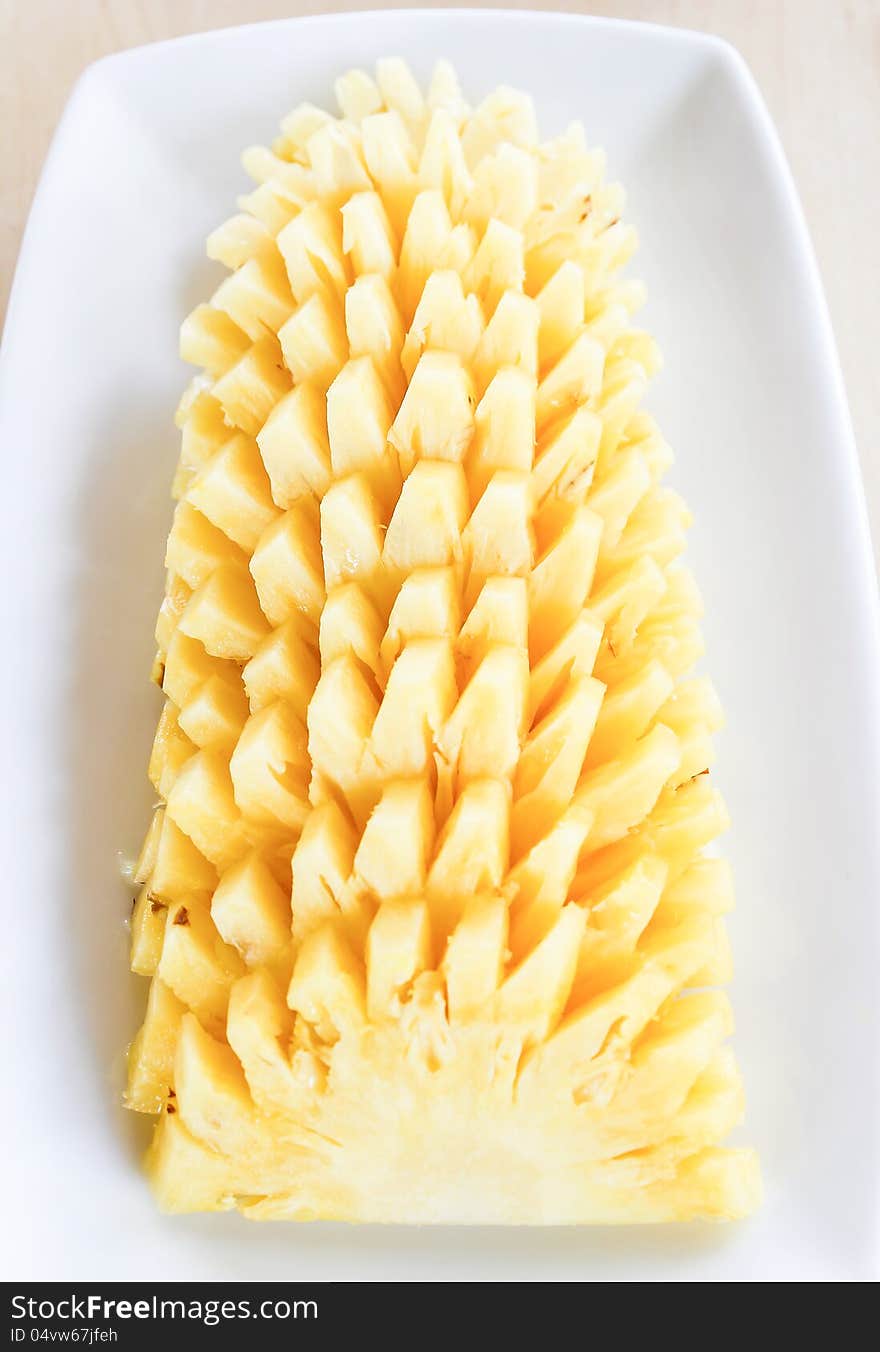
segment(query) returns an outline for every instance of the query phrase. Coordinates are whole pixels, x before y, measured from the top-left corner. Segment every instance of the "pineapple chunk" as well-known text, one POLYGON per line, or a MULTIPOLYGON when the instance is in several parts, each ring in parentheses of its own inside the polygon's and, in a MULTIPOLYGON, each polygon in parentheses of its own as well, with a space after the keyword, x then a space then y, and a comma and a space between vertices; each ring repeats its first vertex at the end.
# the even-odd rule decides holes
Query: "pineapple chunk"
POLYGON ((136 899, 131 916, 131 947, 130 964, 132 971, 141 975, 151 976, 155 974, 161 956, 167 912, 167 904, 154 895, 148 886, 144 886, 136 899))
POLYGON ((206 908, 188 902, 169 909, 162 951, 157 970, 158 977, 208 1028, 219 1031, 223 1026, 231 986, 235 979, 244 973, 244 965, 236 950, 223 942, 206 908))
POLYGON ((397 262, 397 246, 384 204, 380 195, 373 191, 354 193, 341 208, 343 252, 350 258, 353 271, 356 276, 373 274, 388 280, 393 276, 397 262))
POLYGON ((280 964, 283 970, 290 938, 290 901, 275 879, 270 869, 258 852, 253 852, 224 873, 211 901, 211 914, 218 931, 225 942, 237 948, 250 968, 280 964))
POLYGON ((422 460, 417 463, 407 478, 386 532, 382 555, 387 566, 404 574, 412 574, 414 570, 431 567, 440 568, 461 559, 462 535, 467 515, 467 485, 461 466, 441 461, 422 460))
POLYGON ((292 219, 277 236, 277 243, 285 264, 294 299, 300 304, 326 287, 343 297, 349 281, 342 244, 342 223, 338 212, 325 203, 314 200, 292 219))
POLYGON ((249 338, 227 313, 208 305, 199 305, 187 318, 181 326, 180 337, 180 355, 183 360, 204 367, 206 371, 219 376, 225 373, 241 359, 250 347, 249 338))
POLYGON ((423 891, 434 838, 433 802, 426 783, 421 779, 388 781, 376 806, 366 824, 353 860, 353 876, 380 901, 410 894, 417 895, 423 891))
POLYGON ((321 560, 317 510, 312 498, 301 498, 262 534, 253 552, 249 567, 262 611, 271 626, 275 629, 300 612, 314 623, 318 620, 325 595, 324 571, 321 560))
POLYGON ((402 473, 410 473, 418 459, 461 461, 473 435, 473 413, 475 402, 471 380, 457 353, 432 350, 423 354, 414 370, 406 394, 387 437, 399 454, 402 473))
POLYGON ((269 632, 270 627, 260 607, 254 583, 247 571, 233 564, 227 564, 217 569, 192 596, 180 620, 180 633, 199 641, 209 655, 237 662, 249 659, 269 632))
POLYGON ((279 700, 250 716, 242 731, 229 763, 235 801, 248 823, 272 828, 285 827, 291 832, 299 831, 307 811, 308 777, 306 759, 306 735, 304 726, 285 702, 279 700))
POLYGON ((173 785, 167 804, 167 816, 192 842, 199 852, 222 872, 244 852, 245 843, 238 810, 234 798, 228 762, 220 752, 202 751, 190 758, 173 785))
POLYGON ((166 701, 156 731, 148 767, 148 776, 160 798, 167 798, 182 768, 195 752, 197 748, 179 724, 178 711, 170 701, 166 701))
POLYGON ((247 553, 252 551, 262 533, 278 514, 271 495, 269 483, 255 441, 238 433, 206 465, 188 491, 186 500, 247 553))
POLYGON ((141 1112, 156 1113, 177 1097, 174 1088, 174 1060, 180 1025, 187 1008, 157 976, 151 982, 144 1022, 129 1050, 128 1079, 125 1100, 127 1106, 141 1112))
POLYGON ((393 418, 393 412, 388 394, 370 357, 364 356, 353 359, 342 369, 327 392, 327 420, 333 476, 338 477, 359 471, 365 471, 381 497, 396 495, 400 488, 400 480, 392 461, 385 453, 386 443, 393 418))
POLYGON ((151 894, 160 900, 167 902, 183 900, 187 896, 211 892, 218 882, 215 868, 163 809, 154 858, 148 880, 151 894))
POLYGON ((371 672, 378 673, 382 626, 378 611, 357 582, 350 582, 336 587, 329 595, 321 615, 319 638, 320 663, 328 667, 336 658, 352 654, 371 672))
POLYGON ((297 499, 310 493, 320 497, 329 487, 332 477, 331 473, 325 401, 318 389, 301 382, 274 406, 256 438, 260 453, 271 484, 271 497, 282 510, 292 506, 297 499))
POLYGON ((238 674, 234 664, 208 654, 202 643, 184 633, 178 626, 172 637, 165 655, 162 682, 163 692, 181 709, 202 685, 214 675, 232 679, 238 674))
POLYGON ((240 682, 235 683, 218 675, 207 679, 180 711, 178 725, 197 747, 231 750, 237 740, 248 714, 248 702, 240 682))
POLYGON ((259 646, 254 655, 243 669, 242 676, 251 711, 255 713, 279 697, 285 699, 303 721, 309 701, 319 678, 320 670, 314 627, 308 619, 298 611, 286 622, 273 630, 259 646))
POLYGON ((367 982, 366 999, 368 1017, 373 1024, 398 1018, 414 981, 429 966, 431 946, 430 916, 424 899, 388 900, 380 908, 370 928, 366 943, 367 982))
POLYGON ((325 290, 318 290, 309 296, 280 329, 278 336, 285 363, 296 385, 310 382, 324 392, 348 358, 348 345, 337 298, 333 297, 325 290))
MULTIPOLYGON (((250 437, 256 436, 276 402, 290 389, 291 381, 283 362, 277 339, 272 335, 259 340, 252 345, 240 360, 217 381, 212 392, 228 421, 250 437)), ((289 319, 284 326, 285 330, 293 322, 289 319)))
POLYGON ((161 797, 137 865, 130 965, 151 980, 145 1022, 130 1051, 128 1106, 160 1115, 147 1163, 159 1203, 170 1211, 239 1209, 251 1217, 411 1223, 625 1223, 744 1216, 761 1200, 755 1153, 721 1144, 743 1113, 728 1001, 717 988, 731 976, 724 917, 734 904, 729 870, 707 850, 728 819, 707 772, 722 711, 710 682, 689 672, 701 652, 699 594, 679 561, 690 516, 661 481, 672 454, 640 402, 660 354, 632 319, 644 290, 617 275, 634 244, 621 196, 578 125, 542 144, 529 97, 501 87, 471 111, 449 66, 440 62, 426 96, 399 59, 337 81, 338 119, 307 103, 288 115, 273 146, 247 150, 243 164, 257 185, 207 247, 230 274, 181 329, 182 354, 203 367, 178 407, 182 442, 154 676, 167 695, 148 770, 161 797))
POLYGON ((165 565, 195 591, 217 567, 228 562, 244 564, 247 556, 232 540, 191 505, 191 501, 181 501, 176 510, 166 549, 165 565))

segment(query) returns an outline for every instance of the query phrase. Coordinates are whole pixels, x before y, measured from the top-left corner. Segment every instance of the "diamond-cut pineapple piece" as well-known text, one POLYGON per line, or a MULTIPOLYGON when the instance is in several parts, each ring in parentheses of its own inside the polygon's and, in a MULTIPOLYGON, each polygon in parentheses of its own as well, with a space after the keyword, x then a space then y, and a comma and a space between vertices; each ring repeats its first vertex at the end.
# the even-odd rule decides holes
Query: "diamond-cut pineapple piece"
POLYGON ((224 415, 229 422, 251 437, 256 436, 274 405, 290 388, 290 376, 284 365, 277 338, 268 336, 253 344, 239 361, 222 376, 213 387, 212 394, 222 408, 224 415))
POLYGON ((279 700, 250 716, 243 729, 231 757, 229 766, 236 803, 247 822, 272 829, 287 828, 288 833, 298 831, 304 822, 308 807, 308 773, 305 729, 285 701, 279 700))
POLYGON ((154 1113, 161 1110, 176 1097, 174 1089, 174 1060, 180 1025, 187 1008, 157 976, 151 982, 144 1021, 129 1051, 128 1066, 128 1079, 125 1100, 127 1106, 141 1112, 154 1113))
POLYGON ((431 949, 430 912, 424 899, 408 898, 387 901, 382 904, 370 928, 366 942, 367 985, 366 990, 367 1015, 372 1023, 398 1018, 416 978, 429 966, 431 949))
POLYGON ((508 292, 521 290, 524 281, 523 240, 520 232, 498 220, 491 219, 476 251, 467 266, 465 273, 466 286, 477 296, 487 317, 493 316, 503 296, 508 292))
POLYGON ((246 564, 246 554, 227 535, 192 506, 190 500, 178 503, 166 549, 165 565, 192 588, 196 589, 218 567, 227 562, 246 564))
POLYGON ((353 870, 359 882, 380 900, 419 894, 423 891, 434 838, 433 800, 427 781, 422 779, 388 781, 385 785, 380 799, 367 821, 353 861, 353 870))
POLYGON ((186 902, 169 907, 161 956, 156 975, 212 1031, 222 1031, 230 989, 233 983, 246 969, 236 950, 222 940, 206 908, 201 904, 186 902))
POLYGON ((364 356, 352 360, 342 369, 327 392, 327 422, 333 475, 339 477, 358 471, 366 471, 377 490, 382 495, 400 492, 400 479, 392 459, 385 454, 386 443, 393 418, 391 403, 371 358, 364 356))
POLYGON ((248 714, 248 702, 242 685, 215 674, 204 682, 180 710, 178 724, 185 734, 199 747, 230 750, 237 740, 248 714))
POLYGON ((538 386, 537 399, 537 424, 540 432, 554 419, 593 399, 601 388, 605 354, 602 345, 584 330, 543 378, 538 386))
POLYGON ((601 537, 601 521, 585 508, 577 507, 564 514, 557 524, 557 532, 537 559, 528 578, 530 621, 529 643, 533 658, 542 657, 575 624, 582 613, 589 594, 601 537))
POLYGON ((689 675, 702 650, 699 593, 680 562, 690 515, 661 481, 673 454, 640 402, 660 360, 655 342, 632 322, 645 290, 619 274, 636 238, 621 216, 623 197, 578 124, 541 144, 530 98, 502 87, 471 111, 449 66, 440 62, 425 96, 399 59, 337 81, 340 118, 305 103, 285 118, 273 146, 247 149, 242 162, 257 186, 207 244, 230 275, 182 325, 181 351, 205 370, 190 383, 176 414, 182 442, 153 677, 167 696, 149 765, 160 802, 135 867, 130 963, 152 981, 145 1022, 131 1049, 128 1106, 160 1115, 147 1163, 159 1204, 172 1211, 239 1209, 255 1219, 321 1219, 408 1223, 625 1223, 744 1215, 760 1201, 755 1154, 721 1145, 744 1111, 726 998, 716 989, 731 977, 724 917, 734 904, 728 868, 705 852, 728 821, 708 771, 722 711, 708 679, 689 675))
POLYGON ((251 552, 264 529, 278 516, 278 510, 272 500, 269 484, 256 443, 248 437, 239 434, 235 436, 209 461, 188 490, 187 501, 245 551, 251 552))
POLYGON ((305 497, 299 499, 261 535, 249 563, 261 609, 272 627, 278 627, 297 613, 301 613, 317 624, 325 596, 324 571, 321 558, 318 515, 313 498, 305 497))
POLYGON ((238 950, 249 967, 285 965, 291 930, 290 902, 259 852, 254 851, 224 873, 211 901, 211 915, 218 931, 224 941, 238 950))
POLYGON ((319 638, 320 661, 325 668, 337 658, 352 654, 371 672, 378 672, 380 661, 380 645, 382 638, 382 622, 375 606, 357 582, 350 582, 336 587, 330 592, 321 615, 319 638))
POLYGON ((515 577, 493 576, 487 579, 459 632, 457 652, 462 673, 468 680, 491 648, 497 645, 508 645, 524 650, 527 644, 528 624, 527 593, 524 579, 515 577))
POLYGON ((200 642, 211 656, 237 662, 249 659, 267 635, 270 627, 260 606, 253 580, 247 570, 234 564, 226 564, 214 571, 191 597, 181 617, 179 627, 181 633, 200 642))
POLYGON ((630 750, 615 760, 587 772, 578 789, 577 801, 595 815, 590 837, 591 846, 595 849, 619 839, 646 817, 656 802, 665 783, 676 770, 680 760, 679 742, 672 730, 662 725, 657 725, 630 750))
POLYGON ((181 768, 195 752, 196 746, 179 724, 178 709, 168 700, 164 705, 155 736, 148 766, 148 777, 161 798, 166 798, 177 778, 181 768))
POLYGON ((501 143, 495 151, 484 156, 475 166, 472 189, 464 210, 464 217, 479 229, 484 230, 492 218, 518 229, 523 229, 535 211, 537 204, 538 172, 534 156, 526 151, 507 143, 501 143))
POLYGON ((320 391, 306 383, 301 383, 276 403, 256 438, 265 468, 269 476, 272 498, 278 507, 287 508, 299 498, 311 493, 321 497, 332 481, 325 401, 320 391))
POLYGON ((415 147, 403 119, 396 110, 391 109, 366 116, 361 123, 364 158, 371 178, 381 194, 393 228, 400 235, 406 222, 417 188, 415 147))
POLYGON ((360 908, 351 906, 347 884, 353 868, 357 839, 352 823, 335 800, 330 799, 309 814, 292 856, 292 922, 294 935, 297 943, 328 920, 349 920, 360 912, 360 908))
POLYGON ((525 373, 513 367, 505 367, 493 377, 476 409, 474 436, 467 458, 467 472, 473 502, 479 500, 496 470, 529 471, 532 467, 535 443, 535 381, 525 373))
POLYGON ((364 165, 361 139, 355 127, 330 121, 309 137, 307 148, 316 193, 327 205, 339 206, 355 192, 370 187, 371 181, 364 165))
POLYGON ((585 292, 583 271, 574 260, 569 259, 563 262, 537 295, 536 300, 540 318, 538 340, 540 370, 542 374, 549 370, 570 347, 579 333, 585 319, 585 292))
POLYGON ((567 1001, 574 977, 580 940, 585 925, 585 913, 579 906, 569 904, 562 909, 554 925, 528 956, 507 978, 495 997, 493 1012, 496 1020, 517 1033, 526 1048, 542 1043, 557 1024, 567 1001))
POLYGON ((439 737, 438 748, 441 758, 455 773, 459 784, 491 775, 506 778, 515 768, 521 747, 528 685, 528 659, 526 650, 503 644, 490 647, 463 690, 439 737))
POLYGON ((501 895, 477 894, 467 899, 459 922, 450 936, 442 962, 451 1022, 465 1023, 479 1016, 489 1004, 502 979, 506 957, 508 910, 506 901, 501 895))
POLYGON ((462 215, 473 187, 473 180, 467 166, 459 134, 459 121, 451 110, 445 107, 436 107, 431 115, 419 164, 419 178, 423 187, 441 190, 450 214, 457 219, 462 215))
POLYGON ((530 96, 503 85, 488 95, 476 109, 464 129, 462 140, 469 165, 475 166, 494 151, 499 142, 530 149, 536 148, 538 135, 533 103, 530 96))
POLYGON ((349 257, 355 276, 374 274, 389 280, 393 276, 397 261, 397 245, 381 196, 372 190, 353 194, 341 208, 343 252, 349 257))
POLYGON ((157 619, 155 630, 155 637, 160 653, 167 651, 178 626, 181 617, 192 597, 192 588, 173 573, 169 573, 166 582, 166 592, 157 619))
POLYGON ((481 337, 473 358, 474 375, 478 390, 482 392, 500 370, 508 366, 536 378, 538 365, 537 356, 538 313, 534 301, 514 290, 507 290, 502 295, 481 337))
POLYGON ((193 471, 204 465, 229 437, 230 429, 224 418, 221 406, 209 391, 201 387, 186 412, 181 429, 181 445, 180 470, 193 471))
POLYGON ((527 474, 514 471, 498 471, 493 474, 472 513, 462 536, 470 578, 470 590, 473 595, 486 578, 494 576, 528 576, 534 552, 529 505, 529 482, 527 474))
POLYGON ((337 657, 323 669, 308 711, 308 751, 313 771, 313 781, 319 775, 337 787, 348 799, 353 810, 362 810, 367 804, 372 805, 373 786, 361 767, 365 747, 375 720, 379 704, 373 684, 352 652, 337 657))
POLYGON ((149 888, 154 897, 166 902, 179 901, 187 896, 211 892, 218 882, 216 869, 164 809, 160 809, 161 819, 154 857, 148 877, 149 888))
POLYGON ((512 820, 513 851, 517 857, 545 834, 571 801, 578 783, 604 694, 604 687, 590 676, 572 680, 554 705, 531 730, 519 757, 514 782, 515 803, 512 820))
POLYGON ((454 659, 451 644, 446 640, 420 639, 411 641, 401 652, 390 671, 384 694, 373 724, 369 743, 370 759, 384 776, 414 776, 426 773, 433 762, 435 743, 455 704, 456 690, 454 659))
POLYGON ((471 380, 457 353, 431 350, 422 355, 412 375, 406 394, 387 437, 398 453, 403 474, 410 474, 417 459, 461 461, 473 436, 474 410, 475 402, 471 380))
POLYGON ((294 299, 301 304, 317 292, 325 288, 343 297, 349 280, 342 243, 342 223, 338 212, 322 202, 314 201, 307 206, 291 220, 277 236, 277 244, 283 258, 294 299))
POLYGON ((385 536, 382 556, 389 567, 410 576, 415 569, 440 568, 460 560, 462 549, 462 534, 467 515, 467 485, 461 466, 443 461, 420 460, 406 479, 385 536))
MULTIPOLYGON (((640 738, 674 689, 673 679, 660 662, 652 660, 645 664, 644 668, 616 686, 614 690, 604 701, 591 738, 586 762, 588 766, 600 765, 613 758, 616 749, 623 748, 640 738)), ((675 730, 675 725, 664 717, 662 721, 675 730)))
POLYGON ((320 530, 324 581, 328 592, 350 580, 366 581, 375 574, 381 562, 383 546, 382 526, 375 497, 365 474, 356 474, 337 481, 322 500, 320 512, 320 530))
POLYGON ((325 390, 348 358, 348 344, 338 300, 326 288, 315 292, 301 304, 279 331, 278 336, 285 363, 296 385, 311 381, 318 389, 325 390))
POLYGON ((211 751, 200 751, 189 759, 176 780, 168 797, 167 816, 193 843, 200 853, 222 872, 244 852, 245 843, 238 809, 235 803, 228 762, 222 754, 211 751))
POLYGON ((243 357, 251 345, 249 337, 227 313, 210 305, 204 304, 197 307, 182 324, 180 335, 180 356, 184 361, 201 366, 208 372, 217 376, 223 375, 243 357))
POLYGON ((428 190, 419 193, 413 202, 402 238, 399 261, 398 288, 404 317, 409 325, 413 318, 429 277, 446 261, 448 267, 452 265, 449 255, 453 226, 443 194, 435 190, 428 190))
POLYGON ((476 892, 497 890, 501 885, 509 863, 509 790, 496 779, 469 782, 458 796, 455 805, 438 838, 427 882, 427 890, 432 903, 432 918, 437 936, 447 935, 459 920, 466 900, 476 892))
MULTIPOLYGON (((587 408, 582 406, 569 416, 554 423, 542 439, 532 474, 532 488, 536 502, 542 503, 549 498, 559 498, 576 504, 583 501, 591 483, 601 435, 601 420, 587 408)), ((601 506, 596 506, 596 512, 601 515, 601 506)))
POLYGON ((284 699, 303 720, 320 673, 314 625, 301 612, 296 612, 290 619, 275 629, 265 638, 243 670, 242 676, 251 711, 256 712, 278 698, 284 699))
POLYGON ((266 967, 260 967, 238 980, 231 990, 227 1015, 227 1041, 242 1066, 254 1103, 265 1112, 297 1113, 306 1108, 321 1070, 317 1063, 309 1079, 297 1074, 288 1052, 293 1022, 292 1012, 287 1008, 282 989, 288 983, 276 981, 266 967))
POLYGON ((387 281, 379 274, 360 276, 345 296, 345 326, 351 357, 370 356, 396 404, 403 394, 403 378, 400 361, 400 353, 403 340, 403 323, 387 281))
POLYGON ((289 316, 294 304, 282 261, 277 251, 263 248, 258 256, 247 259, 219 286, 212 299, 212 305, 225 312, 252 341, 258 341, 267 331, 275 333, 289 316))
POLYGON ((461 604, 455 568, 449 567, 418 567, 406 576, 394 601, 380 648, 380 664, 386 676, 401 650, 410 639, 437 637, 452 639, 459 632, 461 604))
POLYGON ((319 1041, 333 1043, 344 1034, 361 1030, 366 1019, 365 1000, 365 978, 363 961, 354 954, 338 928, 327 922, 307 937, 299 950, 287 997, 289 1006, 301 1015, 319 1041))
MULTIPOLYGON (((484 328, 482 310, 475 296, 465 294, 459 274, 451 270, 433 272, 427 280, 401 352, 401 361, 406 377, 410 381, 424 351, 428 349, 456 354, 466 363, 473 357, 484 328)), ((414 405, 418 408, 418 399, 413 398, 414 405)))
POLYGON ((274 238, 263 222, 250 215, 238 213, 216 228, 208 237, 206 244, 206 253, 209 258, 222 263, 231 270, 239 269, 252 258, 264 256, 274 248, 274 238))
POLYGON ((132 971, 141 975, 151 976, 155 974, 161 956, 168 905, 153 894, 146 884, 141 890, 133 905, 130 924, 131 936, 130 966, 132 971))

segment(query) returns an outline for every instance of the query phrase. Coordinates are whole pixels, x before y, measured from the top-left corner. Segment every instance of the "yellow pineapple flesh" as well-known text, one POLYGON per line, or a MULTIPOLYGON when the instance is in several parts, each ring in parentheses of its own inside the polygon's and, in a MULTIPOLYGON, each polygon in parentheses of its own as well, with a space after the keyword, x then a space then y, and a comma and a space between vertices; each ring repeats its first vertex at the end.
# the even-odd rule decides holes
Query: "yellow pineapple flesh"
POLYGON ((744 1110, 723 983, 730 974, 723 915, 732 905, 728 870, 706 850, 727 819, 708 772, 720 709, 709 681, 689 674, 700 653, 700 597, 680 559, 688 513, 661 480, 672 456, 640 401, 658 360, 654 343, 631 322, 641 289, 619 276, 636 238, 620 217, 622 198, 576 124, 555 141, 540 142, 530 98, 505 87, 470 109, 450 68, 441 62, 425 96, 399 60, 338 80, 339 118, 307 105, 286 117, 272 150, 252 149, 243 159, 257 186, 207 246, 230 274, 182 326, 182 355, 204 368, 177 413, 183 436, 155 669, 166 697, 149 768, 160 802, 138 863, 131 966, 152 981, 144 1025, 130 1049, 129 1107, 158 1115, 147 1167, 160 1206, 171 1211, 239 1209, 251 1218, 454 1223, 623 1223, 745 1216, 761 1199, 755 1152, 722 1144, 744 1110))

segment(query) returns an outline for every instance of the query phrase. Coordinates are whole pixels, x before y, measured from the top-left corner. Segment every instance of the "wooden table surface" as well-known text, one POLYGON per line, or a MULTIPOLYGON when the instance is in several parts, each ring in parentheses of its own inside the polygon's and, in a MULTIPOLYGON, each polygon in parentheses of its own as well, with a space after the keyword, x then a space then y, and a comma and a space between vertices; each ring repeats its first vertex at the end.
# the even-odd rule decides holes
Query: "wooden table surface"
MULTIPOLYGON (((880 561, 880 384, 876 346, 880 331, 880 253, 876 241, 880 193, 880 0, 608 0, 604 3, 530 3, 520 7, 508 0, 507 7, 562 9, 683 26, 713 32, 736 44, 751 66, 780 131, 800 191, 823 276, 837 336, 862 462, 877 557, 880 561)), ((107 53, 184 33, 297 14, 379 7, 383 0, 345 0, 339 4, 289 0, 0 0, 0 172, 0 316, 5 308, 22 231, 36 181, 53 130, 75 78, 87 64, 107 53)))

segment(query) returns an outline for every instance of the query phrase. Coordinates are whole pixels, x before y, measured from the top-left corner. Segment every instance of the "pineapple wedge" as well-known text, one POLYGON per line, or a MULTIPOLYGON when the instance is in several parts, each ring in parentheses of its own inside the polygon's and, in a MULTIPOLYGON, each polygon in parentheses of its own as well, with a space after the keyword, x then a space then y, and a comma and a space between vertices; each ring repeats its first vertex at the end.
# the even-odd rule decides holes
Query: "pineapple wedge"
POLYGON ((631 324, 641 289, 619 277, 636 239, 579 128, 541 144, 529 97, 501 88, 472 110, 442 62, 425 98, 401 61, 339 79, 339 119, 308 105, 287 117, 274 147, 244 156, 257 187, 208 244, 231 274, 182 326, 182 353, 205 368, 180 406, 183 443, 155 668, 167 695, 150 769, 162 800, 140 858, 131 965, 153 981, 144 1026, 130 1048, 129 1107, 158 1115, 147 1167, 159 1205, 172 1212, 237 1209, 253 1219, 576 1224, 743 1217, 757 1206, 762 1188, 755 1152, 722 1144, 744 1110, 725 994, 729 960, 722 918, 732 903, 727 870, 704 850, 727 820, 707 772, 721 709, 709 682, 688 675, 700 652, 698 593, 680 559, 688 513, 660 480, 672 456, 639 402, 659 359, 651 339, 631 324))

